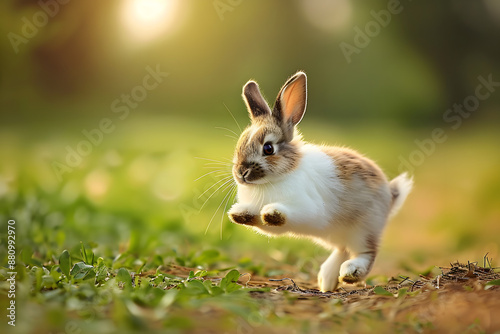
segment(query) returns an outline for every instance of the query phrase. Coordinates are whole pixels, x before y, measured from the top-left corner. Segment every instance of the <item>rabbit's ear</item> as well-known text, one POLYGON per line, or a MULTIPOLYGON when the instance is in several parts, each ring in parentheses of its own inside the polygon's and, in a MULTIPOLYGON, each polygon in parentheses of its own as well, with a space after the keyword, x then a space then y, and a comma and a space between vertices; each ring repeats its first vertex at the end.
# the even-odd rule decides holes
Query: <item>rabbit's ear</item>
POLYGON ((272 113, 283 125, 288 125, 290 121, 293 126, 300 122, 306 110, 307 98, 307 78, 304 72, 299 71, 288 80, 281 89, 279 93, 274 107, 272 113))
POLYGON ((257 117, 267 116, 271 115, 271 111, 267 103, 260 92, 258 84, 254 81, 248 81, 243 88, 243 91, 242 95, 248 110, 250 114, 252 119, 259 118, 257 117))

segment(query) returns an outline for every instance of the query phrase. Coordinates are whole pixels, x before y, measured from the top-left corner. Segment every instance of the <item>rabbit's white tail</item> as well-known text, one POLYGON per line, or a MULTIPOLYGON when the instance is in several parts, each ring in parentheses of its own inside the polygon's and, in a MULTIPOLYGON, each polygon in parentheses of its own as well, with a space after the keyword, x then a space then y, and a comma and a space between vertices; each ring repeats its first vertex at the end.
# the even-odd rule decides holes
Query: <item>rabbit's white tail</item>
POLYGON ((406 199, 411 190, 413 186, 413 178, 408 176, 406 172, 401 174, 392 180, 391 180, 389 184, 392 196, 392 205, 390 213, 391 217, 395 215, 401 207, 406 199))

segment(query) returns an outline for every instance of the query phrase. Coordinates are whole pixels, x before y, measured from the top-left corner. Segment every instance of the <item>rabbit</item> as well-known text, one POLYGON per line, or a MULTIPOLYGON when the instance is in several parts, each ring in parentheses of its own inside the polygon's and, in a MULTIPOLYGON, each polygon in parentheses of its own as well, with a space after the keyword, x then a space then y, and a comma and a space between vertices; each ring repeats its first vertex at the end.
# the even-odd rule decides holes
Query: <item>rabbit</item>
POLYGON ((271 110, 261 93, 258 84, 251 80, 244 85, 242 95, 251 119, 251 124, 242 133, 237 143, 233 160, 232 173, 237 185, 237 201, 228 211, 229 219, 234 223, 250 227, 260 233, 271 236, 284 235, 309 238, 333 252, 320 267, 318 275, 319 289, 323 292, 336 290, 339 282, 354 283, 363 281, 372 268, 377 252, 382 231, 389 217, 395 214, 402 205, 413 186, 413 180, 405 172, 389 182, 379 167, 371 160, 349 148, 309 144, 304 141, 297 128, 305 113, 307 101, 307 78, 305 72, 299 71, 286 82, 279 92, 274 106, 271 110))

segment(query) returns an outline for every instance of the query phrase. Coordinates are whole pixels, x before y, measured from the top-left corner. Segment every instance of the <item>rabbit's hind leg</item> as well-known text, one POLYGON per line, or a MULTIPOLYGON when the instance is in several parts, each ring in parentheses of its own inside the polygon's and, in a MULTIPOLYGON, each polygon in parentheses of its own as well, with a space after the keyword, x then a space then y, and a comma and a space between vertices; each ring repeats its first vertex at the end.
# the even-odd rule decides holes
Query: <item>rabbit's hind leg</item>
POLYGON ((375 260, 377 253, 378 238, 374 236, 369 236, 366 240, 366 242, 357 249, 350 248, 349 251, 351 255, 351 258, 343 263, 340 268, 340 281, 347 283, 355 283, 363 280, 367 276, 371 269, 375 260))
POLYGON ((318 282, 319 288, 322 292, 333 291, 336 289, 339 281, 339 273, 342 263, 348 259, 348 253, 342 248, 336 248, 328 258, 321 266, 320 270, 318 274, 318 282))

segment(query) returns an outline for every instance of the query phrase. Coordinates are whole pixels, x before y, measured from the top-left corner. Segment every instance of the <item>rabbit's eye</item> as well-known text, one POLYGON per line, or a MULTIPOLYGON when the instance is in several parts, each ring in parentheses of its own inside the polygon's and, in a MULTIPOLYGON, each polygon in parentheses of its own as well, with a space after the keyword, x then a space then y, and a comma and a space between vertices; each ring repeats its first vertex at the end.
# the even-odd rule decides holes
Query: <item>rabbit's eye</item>
POLYGON ((263 154, 266 155, 271 155, 275 153, 273 145, 269 142, 266 142, 263 147, 263 154))

